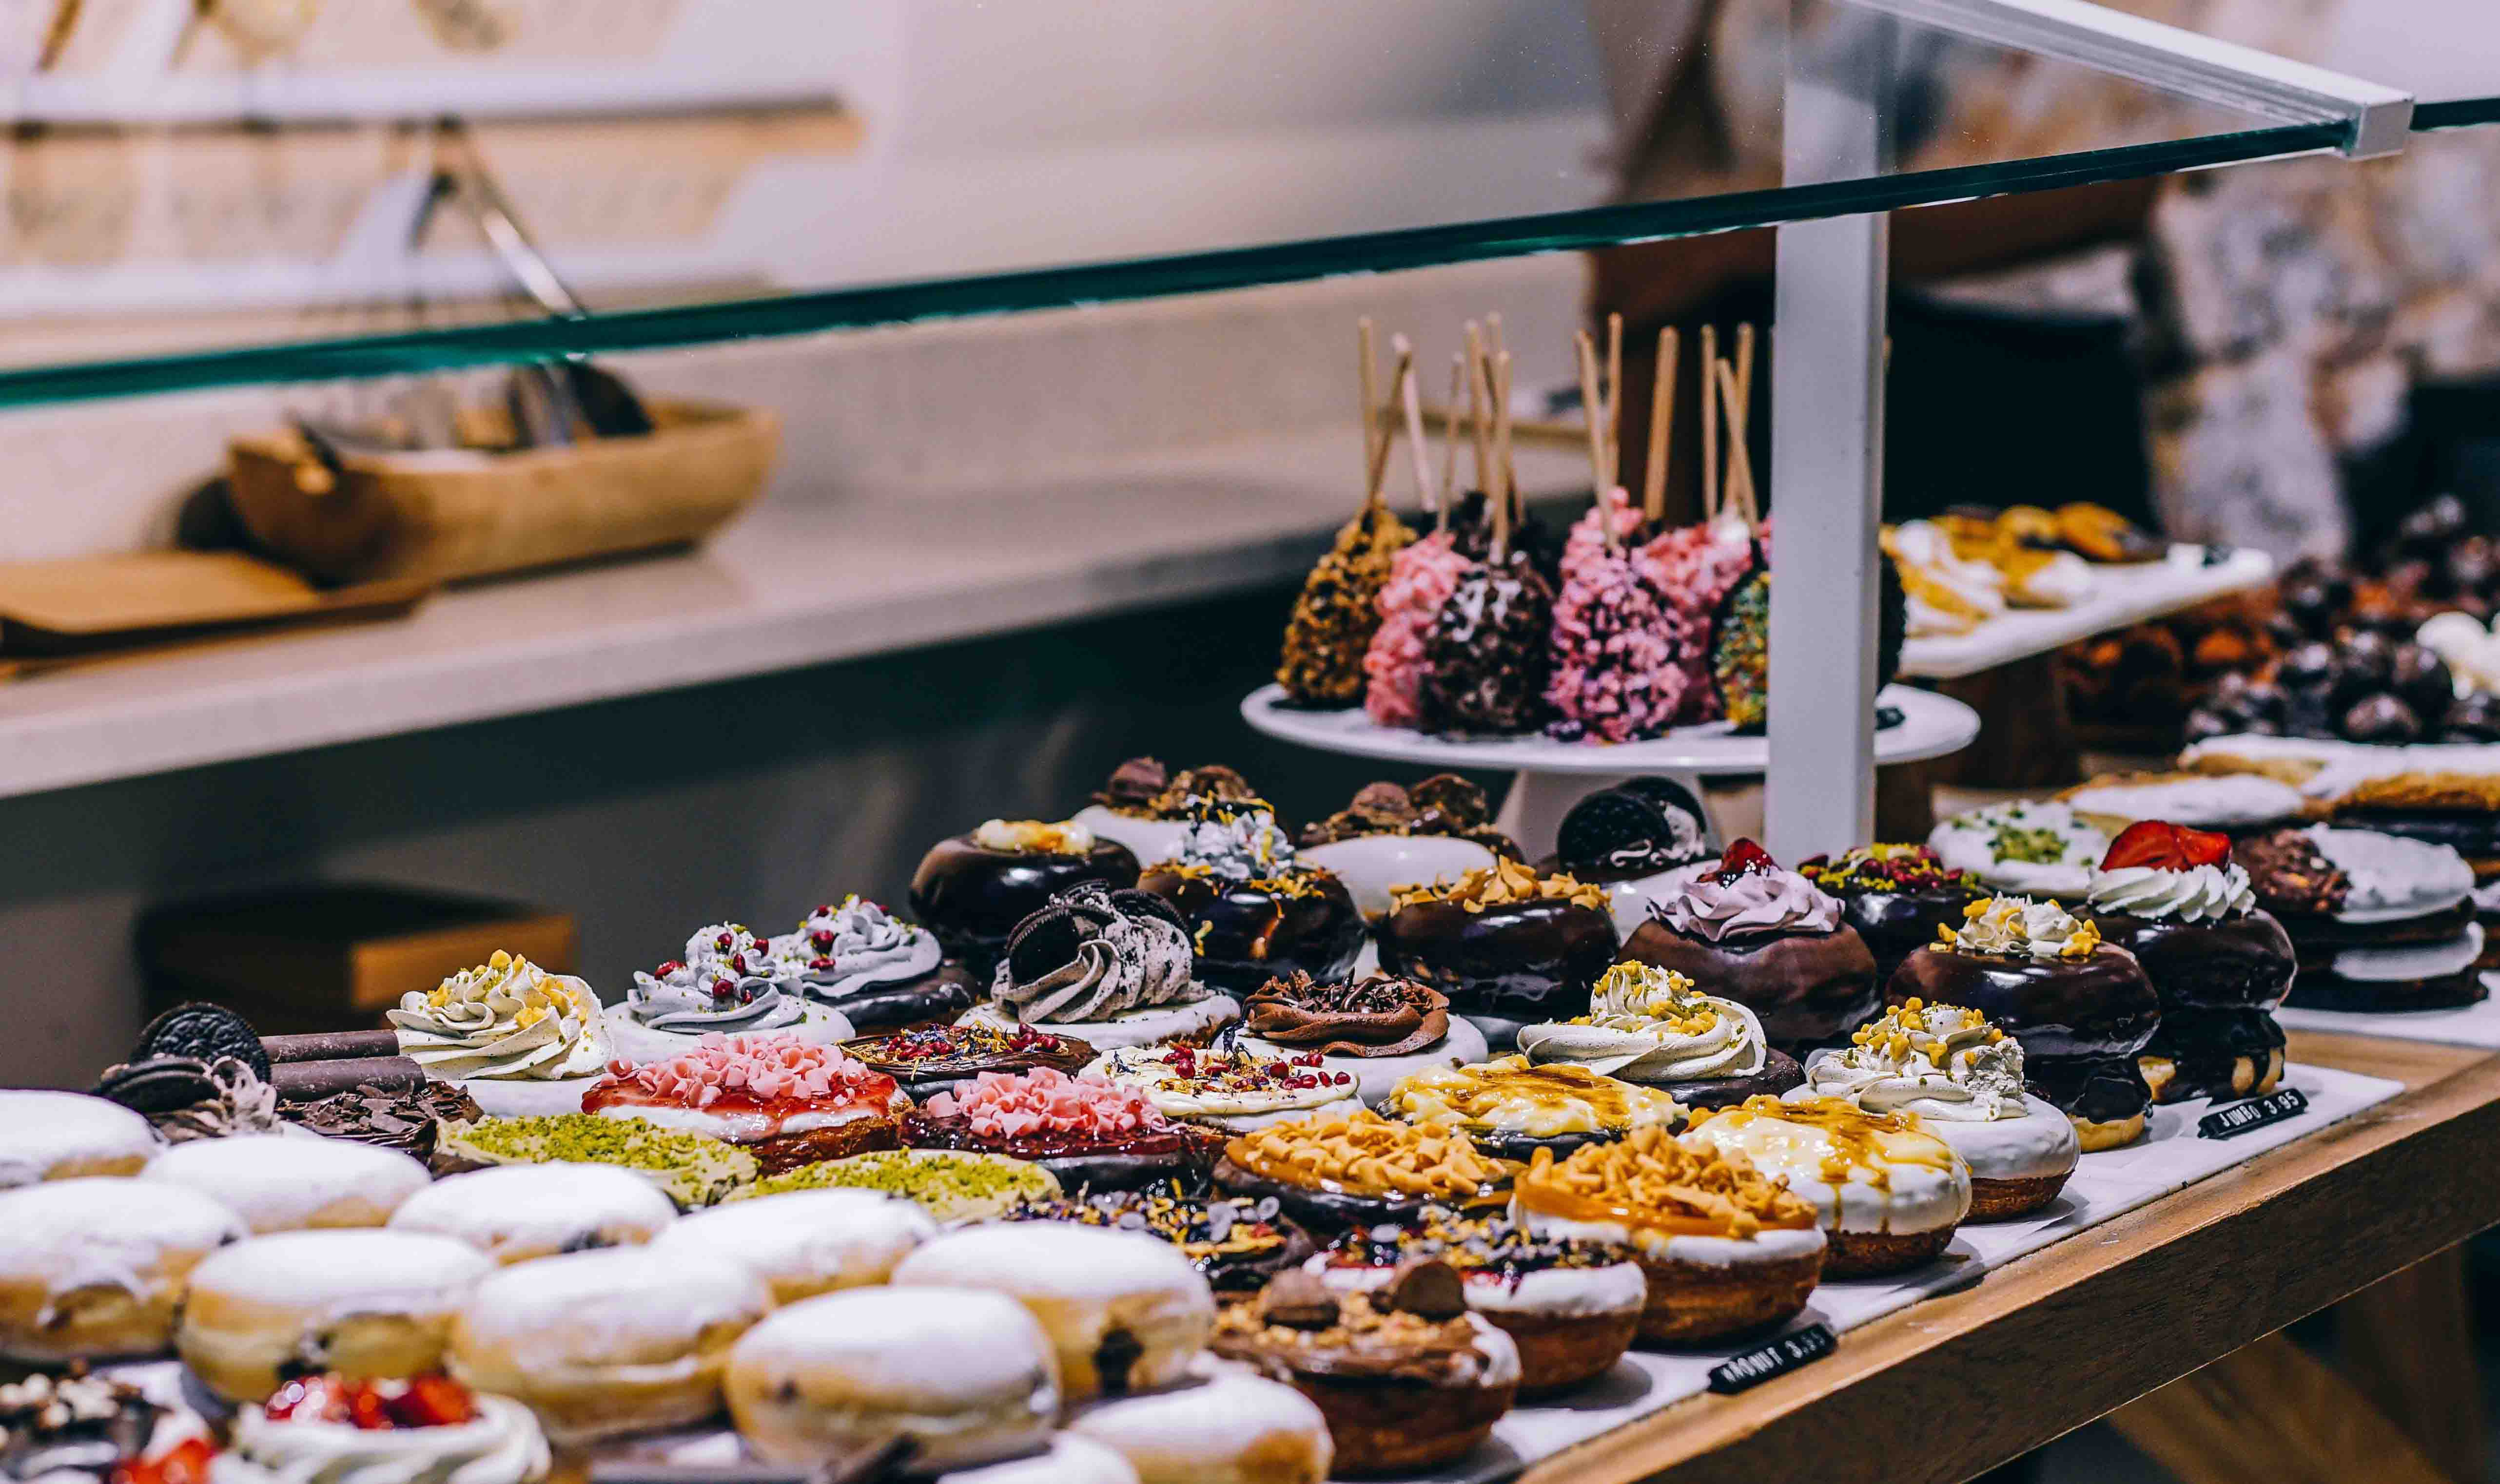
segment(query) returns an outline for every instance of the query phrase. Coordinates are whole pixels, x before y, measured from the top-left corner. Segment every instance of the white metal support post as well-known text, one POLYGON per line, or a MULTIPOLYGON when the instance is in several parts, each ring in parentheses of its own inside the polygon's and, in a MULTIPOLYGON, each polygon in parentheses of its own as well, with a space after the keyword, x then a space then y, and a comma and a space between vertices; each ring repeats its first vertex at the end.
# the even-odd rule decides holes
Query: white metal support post
MULTIPOLYGON (((1873 838, 1877 610, 1889 222, 1874 214, 1790 223, 1778 228, 1770 415, 1775 534, 1768 632, 1766 845, 1785 863, 1873 838)), ((1793 0, 1784 120, 1784 180, 1791 185, 1873 177, 1885 166, 1885 100, 1897 26, 1880 15, 1840 13, 1846 26, 1808 27, 1808 13, 1833 14, 1805 0, 1793 0)))

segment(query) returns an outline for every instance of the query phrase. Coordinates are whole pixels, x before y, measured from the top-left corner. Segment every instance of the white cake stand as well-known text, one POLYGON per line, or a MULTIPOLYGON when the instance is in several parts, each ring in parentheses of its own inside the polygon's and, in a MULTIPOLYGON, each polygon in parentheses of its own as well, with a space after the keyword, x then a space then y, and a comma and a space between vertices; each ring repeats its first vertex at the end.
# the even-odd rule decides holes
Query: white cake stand
MULTIPOLYGON (((1762 775, 1766 768, 1770 743, 1763 735, 1737 735, 1725 722, 1679 728, 1661 738, 1621 744, 1557 742, 1539 735, 1472 737, 1432 735, 1375 725, 1361 708, 1311 710, 1286 705, 1281 686, 1267 685, 1246 696, 1240 711, 1250 726, 1266 734, 1323 751, 1412 764, 1427 769, 1499 769, 1514 772, 1514 782, 1500 812, 1500 824, 1533 859, 1551 852, 1562 815, 1582 797, 1634 776, 1668 776, 1684 784, 1707 807, 1702 779, 1762 775)), ((1982 724, 1974 710, 1950 696, 1892 685, 1879 693, 1879 705, 1900 711, 1900 723, 1875 732, 1876 761, 1881 765, 1949 756, 1976 739, 1982 724)), ((1715 821, 1711 824, 1713 844, 1720 843, 1715 821)))

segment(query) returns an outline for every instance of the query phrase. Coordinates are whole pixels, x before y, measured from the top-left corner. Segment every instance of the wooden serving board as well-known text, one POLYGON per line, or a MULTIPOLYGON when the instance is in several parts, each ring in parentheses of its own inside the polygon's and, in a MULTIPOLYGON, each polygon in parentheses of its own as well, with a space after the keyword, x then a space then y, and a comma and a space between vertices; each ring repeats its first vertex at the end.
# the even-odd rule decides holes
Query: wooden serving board
POLYGON ((268 637, 292 630, 400 616, 411 611, 434 590, 430 580, 388 580, 322 590, 291 569, 237 554, 168 551, 0 565, 0 679, 268 637))

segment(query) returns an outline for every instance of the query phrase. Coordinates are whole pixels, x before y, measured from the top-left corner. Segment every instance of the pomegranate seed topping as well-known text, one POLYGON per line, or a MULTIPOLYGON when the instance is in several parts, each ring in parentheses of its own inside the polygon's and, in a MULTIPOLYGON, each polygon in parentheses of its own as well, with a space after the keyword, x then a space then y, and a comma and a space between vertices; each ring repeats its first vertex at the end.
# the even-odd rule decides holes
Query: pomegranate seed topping
POLYGON ((835 943, 835 934, 829 930, 819 929, 810 934, 810 940, 814 947, 822 951, 829 951, 835 943))

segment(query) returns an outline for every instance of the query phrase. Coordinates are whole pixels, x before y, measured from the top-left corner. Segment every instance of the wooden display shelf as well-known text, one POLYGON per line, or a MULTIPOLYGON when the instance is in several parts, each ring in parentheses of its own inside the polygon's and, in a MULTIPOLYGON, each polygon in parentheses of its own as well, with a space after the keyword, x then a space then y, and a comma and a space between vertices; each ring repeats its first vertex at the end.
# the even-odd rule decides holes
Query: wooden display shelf
POLYGON ((2113 1411, 2500 1222, 2500 1183, 2472 1177, 2500 1136, 2500 1058, 2476 1049, 2410 1042, 2292 1032, 2290 1059, 2396 1080, 2407 1091, 2393 1099, 2007 1266, 1967 1289, 1924 1302, 1846 1335, 1834 1355, 1733 1397, 1699 1396, 1539 1462, 1521 1476, 1531 1484, 1626 1484, 1634 1480, 1744 1484, 1809 1476, 1823 1484, 1955 1484, 2113 1411))

